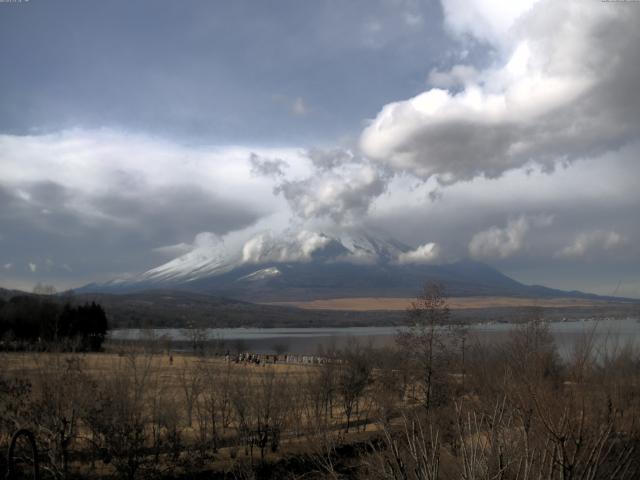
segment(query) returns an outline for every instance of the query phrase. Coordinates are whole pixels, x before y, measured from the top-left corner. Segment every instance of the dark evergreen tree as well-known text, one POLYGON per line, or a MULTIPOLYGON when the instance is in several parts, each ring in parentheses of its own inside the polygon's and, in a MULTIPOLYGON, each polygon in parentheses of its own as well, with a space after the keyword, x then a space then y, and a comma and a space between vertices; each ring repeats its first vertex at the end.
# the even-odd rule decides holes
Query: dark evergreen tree
POLYGON ((95 351, 100 350, 105 339, 108 329, 108 322, 104 309, 94 302, 76 306, 67 303, 63 306, 51 300, 32 295, 24 295, 11 298, 8 302, 0 303, 0 338, 8 337, 31 343, 50 342, 59 342, 70 339, 78 349, 95 351))

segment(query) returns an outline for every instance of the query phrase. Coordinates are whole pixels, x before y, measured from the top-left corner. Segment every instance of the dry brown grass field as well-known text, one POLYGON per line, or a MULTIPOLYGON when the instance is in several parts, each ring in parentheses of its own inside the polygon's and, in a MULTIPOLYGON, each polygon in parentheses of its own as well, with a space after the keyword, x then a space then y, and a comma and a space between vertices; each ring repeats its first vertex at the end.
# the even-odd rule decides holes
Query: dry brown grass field
MULTIPOLYGON (((133 478, 171 474, 182 475, 200 469, 205 458, 207 470, 225 472, 244 467, 247 463, 275 461, 289 455, 306 457, 317 450, 310 437, 323 436, 323 449, 332 449, 339 436, 341 442, 356 442, 378 427, 372 421, 362 422, 362 414, 372 415, 371 402, 367 402, 367 410, 350 414, 351 428, 345 428, 346 416, 337 398, 330 404, 317 404, 324 395, 318 388, 322 370, 334 372, 334 366, 277 363, 261 364, 228 361, 222 356, 207 356, 161 352, 157 345, 150 351, 132 343, 116 353, 1 352, 3 389, 0 404, 6 413, 17 411, 21 417, 14 426, 5 424, 1 441, 6 442, 11 429, 26 426, 42 434, 41 446, 54 450, 56 430, 68 428, 70 459, 65 467, 58 466, 49 472, 53 478, 61 475, 61 468, 85 477, 122 476, 133 478), (127 458, 119 466, 93 457, 90 466, 82 460, 74 461, 70 457, 84 457, 98 442, 122 442, 129 450, 140 449, 135 459, 127 458), (142 429, 143 437, 137 440, 125 432, 113 432, 111 423, 124 422, 128 430, 142 429), (96 429, 90 418, 93 414, 104 417, 96 429), (28 390, 11 387, 28 381, 28 390), (40 418, 41 409, 48 409, 45 419, 40 418), (310 395, 316 395, 316 405, 311 405, 310 395), (92 412, 95 403, 101 404, 97 410, 92 412), (164 439, 148 438, 158 435, 164 439)), ((126 458, 130 453, 121 450, 121 444, 105 447, 126 458)), ((356 395, 363 395, 364 383, 356 395)))
MULTIPOLYGON (((439 330, 443 304, 427 298, 418 312, 423 315, 414 328, 399 337, 396 348, 375 349, 353 343, 343 350, 328 352, 319 364, 243 364, 217 356, 170 353, 161 344, 141 342, 107 346, 113 350, 101 353, 43 352, 0 352, 0 448, 5 452, 12 433, 22 427, 34 433, 40 453, 41 478, 61 479, 84 478, 172 479, 205 478, 432 480, 502 479, 506 480, 635 479, 640 472, 640 355, 634 349, 621 347, 607 352, 598 351, 588 337, 576 344, 573 356, 560 360, 547 325, 538 318, 520 326, 500 345, 474 345, 464 341, 464 332, 439 330)), ((24 442, 17 448, 18 465, 26 475, 31 466, 24 442)))
MULTIPOLYGON (((481 309, 507 307, 532 307, 555 308, 588 307, 605 305, 609 302, 602 301, 570 298, 560 298, 546 299, 502 297, 452 297, 448 299, 449 309, 481 309)), ((379 310, 396 311, 407 310, 415 299, 411 298, 392 298, 358 297, 356 298, 341 298, 306 301, 274 302, 269 304, 278 305, 293 306, 304 309, 323 310, 366 311, 375 311, 379 310)))

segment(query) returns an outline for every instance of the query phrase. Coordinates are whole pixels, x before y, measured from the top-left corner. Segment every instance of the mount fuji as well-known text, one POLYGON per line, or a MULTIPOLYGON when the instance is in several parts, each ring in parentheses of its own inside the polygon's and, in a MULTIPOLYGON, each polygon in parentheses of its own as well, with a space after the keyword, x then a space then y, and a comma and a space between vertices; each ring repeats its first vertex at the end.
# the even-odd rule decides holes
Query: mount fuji
POLYGON ((539 286, 525 285, 482 263, 470 260, 447 261, 440 257, 438 246, 430 243, 414 249, 386 235, 364 231, 329 233, 301 230, 281 234, 263 233, 253 236, 238 249, 227 249, 221 240, 207 241, 187 253, 157 267, 137 275, 86 285, 77 291, 81 293, 129 293, 147 290, 178 290, 224 296, 254 302, 274 302, 359 297, 414 297, 426 282, 437 282, 443 284, 449 296, 495 296, 544 298, 557 297, 598 298, 581 292, 567 292, 539 286))

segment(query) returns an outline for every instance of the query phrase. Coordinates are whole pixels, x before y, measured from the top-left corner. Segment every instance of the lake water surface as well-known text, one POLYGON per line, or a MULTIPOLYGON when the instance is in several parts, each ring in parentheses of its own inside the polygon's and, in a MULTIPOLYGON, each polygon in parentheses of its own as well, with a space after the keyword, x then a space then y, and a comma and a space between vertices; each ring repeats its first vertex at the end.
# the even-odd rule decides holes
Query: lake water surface
MULTIPOLYGON (((320 348, 343 348, 354 341, 367 345, 382 346, 393 344, 397 333, 402 327, 389 326, 385 327, 276 328, 217 328, 204 330, 208 339, 223 341, 226 349, 250 351, 258 353, 274 353, 278 348, 291 353, 308 354, 317 353, 320 348)), ((637 317, 623 319, 591 319, 550 323, 549 327, 562 356, 569 355, 578 341, 592 335, 598 348, 611 350, 629 345, 640 347, 640 321, 637 317)), ((185 348, 192 336, 190 329, 118 329, 110 332, 110 338, 117 341, 130 340, 159 339, 163 337, 175 343, 174 348, 178 349, 185 348)), ((509 323, 486 323, 467 326, 469 341, 483 343, 498 343, 506 340, 517 325, 509 323)))

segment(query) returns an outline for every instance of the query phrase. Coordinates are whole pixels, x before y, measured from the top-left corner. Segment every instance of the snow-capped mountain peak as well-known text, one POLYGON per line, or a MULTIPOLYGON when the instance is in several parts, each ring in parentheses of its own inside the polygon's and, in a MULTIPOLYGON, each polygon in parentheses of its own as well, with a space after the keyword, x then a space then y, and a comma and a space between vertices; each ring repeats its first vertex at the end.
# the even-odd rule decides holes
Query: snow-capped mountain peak
POLYGON ((247 281, 271 278, 282 273, 275 265, 280 264, 305 263, 317 262, 322 264, 333 263, 373 264, 394 262, 411 248, 390 238, 364 231, 344 231, 336 233, 328 233, 301 229, 296 231, 290 230, 277 234, 270 232, 259 233, 250 238, 238 248, 229 250, 217 236, 206 235, 197 240, 192 250, 159 266, 140 274, 113 280, 106 285, 126 287, 137 284, 151 286, 182 284, 206 278, 220 276, 238 268, 243 268, 244 273, 249 266, 255 265, 258 269, 242 275, 236 279, 247 281))
POLYGON ((355 261, 360 260, 367 260, 372 263, 385 262, 396 260, 401 254, 411 250, 407 246, 393 239, 384 237, 379 235, 374 235, 368 232, 359 231, 352 233, 343 233, 338 236, 339 241, 349 252, 349 257, 355 261))
POLYGON ((430 281, 444 283, 448 293, 454 296, 484 295, 493 296, 541 296, 576 295, 542 287, 523 285, 487 265, 468 260, 444 262, 438 244, 429 242, 412 249, 384 235, 365 231, 317 232, 306 230, 279 233, 261 233, 230 249, 215 235, 209 234, 197 239, 191 251, 166 263, 141 274, 113 280, 106 283, 88 285, 79 290, 86 292, 127 292, 156 289, 173 289, 220 295, 252 302, 261 301, 265 302, 355 297, 414 296, 421 286, 430 281))

